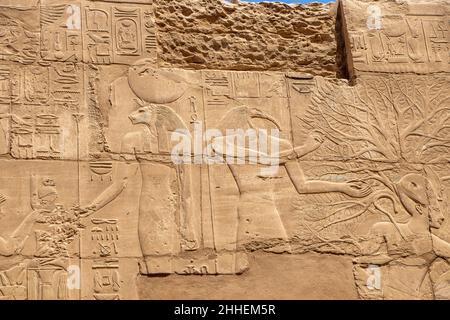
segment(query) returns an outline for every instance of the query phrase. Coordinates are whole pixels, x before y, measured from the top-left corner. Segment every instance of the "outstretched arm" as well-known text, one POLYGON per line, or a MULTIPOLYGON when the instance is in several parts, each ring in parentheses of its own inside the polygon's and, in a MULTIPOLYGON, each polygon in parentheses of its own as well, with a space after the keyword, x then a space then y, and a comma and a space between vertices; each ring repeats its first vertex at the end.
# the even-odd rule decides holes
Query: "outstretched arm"
POLYGON ((342 190, 342 186, 340 183, 336 183, 325 181, 307 181, 301 168, 299 163, 296 160, 286 162, 285 166, 289 177, 298 193, 303 194, 319 193, 334 192, 339 192, 342 190))
POLYGON ((211 145, 216 154, 219 155, 225 159, 238 159, 247 164, 251 160, 255 160, 259 163, 265 165, 275 163, 281 164, 291 159, 297 158, 309 153, 317 148, 316 146, 310 143, 304 145, 294 149, 290 141, 276 137, 263 137, 263 141, 260 140, 261 138, 250 137, 249 146, 245 146, 245 139, 236 135, 231 136, 223 136, 214 138, 211 145), (268 142, 267 143, 267 148, 260 150, 261 142, 268 142), (241 140, 242 144, 237 142, 241 140))
POLYGON ((96 211, 99 210, 118 197, 126 187, 128 182, 128 179, 131 175, 131 167, 132 167, 131 163, 127 162, 123 163, 121 162, 117 164, 116 170, 115 179, 112 185, 111 185, 96 198, 89 206, 89 208, 96 211))
POLYGON ((287 161, 305 156, 318 148, 323 142, 323 138, 317 135, 311 135, 302 146, 293 148, 291 141, 273 136, 269 136, 260 131, 258 137, 249 137, 249 146, 245 147, 245 137, 234 135, 217 137, 212 140, 212 147, 216 154, 228 159, 236 158, 241 160, 246 163, 251 159, 255 160, 259 163, 264 165, 271 164, 283 164, 287 161), (266 142, 268 147, 263 150, 259 150, 260 146, 262 142, 266 142))
POLYGON ((288 159, 297 159, 302 157, 314 151, 319 148, 324 141, 322 137, 316 134, 311 134, 307 139, 304 144, 298 147, 293 148, 290 155, 288 155, 288 159))
POLYGON ((88 207, 88 212, 83 216, 87 216, 99 210, 118 197, 126 187, 128 182, 129 177, 133 176, 137 170, 133 170, 132 162, 136 159, 134 148, 138 142, 138 136, 134 133, 125 136, 122 142, 121 155, 122 160, 116 165, 114 182, 95 199, 92 202, 88 207))
POLYGON ((308 181, 306 179, 303 171, 300 165, 296 160, 292 160, 285 163, 286 170, 289 177, 298 193, 303 194, 323 193, 334 192, 341 192, 354 197, 365 197, 371 193, 371 187, 361 181, 351 181, 343 183, 316 180, 308 181))

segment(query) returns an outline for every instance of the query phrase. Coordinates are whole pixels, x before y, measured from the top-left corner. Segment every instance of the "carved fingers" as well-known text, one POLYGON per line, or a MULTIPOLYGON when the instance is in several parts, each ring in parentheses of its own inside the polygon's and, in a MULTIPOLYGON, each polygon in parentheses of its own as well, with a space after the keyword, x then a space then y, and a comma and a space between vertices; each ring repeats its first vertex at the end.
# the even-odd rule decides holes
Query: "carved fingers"
POLYGON ((344 191, 343 192, 352 197, 356 197, 359 198, 365 197, 371 194, 372 193, 372 189, 370 185, 365 182, 361 180, 352 180, 345 183, 344 191))
POLYGON ((311 138, 316 142, 314 143, 321 144, 324 142, 324 137, 318 133, 315 133, 311 135, 311 138))
POLYGON ((80 209, 80 217, 83 218, 91 216, 91 215, 97 211, 97 207, 96 205, 93 205, 83 208, 80 209))
POLYGON ((310 150, 314 150, 321 146, 323 144, 324 140, 324 138, 322 134, 317 131, 313 131, 309 137, 308 138, 305 144, 306 145, 308 146, 310 150))

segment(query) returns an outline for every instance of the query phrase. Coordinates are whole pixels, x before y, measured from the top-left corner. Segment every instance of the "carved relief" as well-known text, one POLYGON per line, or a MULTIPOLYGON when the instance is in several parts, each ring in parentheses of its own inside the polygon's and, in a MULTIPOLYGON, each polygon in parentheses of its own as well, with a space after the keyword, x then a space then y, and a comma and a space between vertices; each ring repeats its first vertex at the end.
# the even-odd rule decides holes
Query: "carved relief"
MULTIPOLYGON (((450 157, 450 105, 448 68, 449 12, 443 1, 436 4, 408 3, 400 10, 397 2, 378 1, 381 17, 368 1, 348 0, 340 2, 341 25, 348 55, 349 80, 291 71, 288 66, 278 65, 275 71, 263 71, 257 62, 246 68, 261 53, 255 52, 231 70, 202 69, 193 63, 191 69, 163 68, 166 46, 156 53, 169 24, 183 24, 196 15, 181 3, 184 19, 177 21, 159 18, 158 5, 143 1, 76 1, 42 1, 35 7, 0 7, 0 180, 0 299, 77 299, 110 300, 146 298, 150 289, 160 295, 154 284, 164 280, 164 289, 195 287, 190 281, 213 283, 250 281, 257 292, 260 278, 284 277, 294 284, 303 269, 350 284, 348 293, 359 299, 450 299, 450 157), (336 269, 325 276, 316 266, 323 261, 336 262, 336 269)), ((318 38, 317 30, 297 42, 306 53, 310 43, 321 46, 327 41, 318 38)), ((188 54, 204 47, 183 49, 184 43, 170 49, 188 54)), ((226 43, 226 35, 214 45, 218 53, 226 43)), ((294 27, 305 34, 310 30, 299 21, 294 27)), ((273 21, 272 36, 281 31, 277 21, 273 21)), ((247 8, 252 4, 235 4, 229 8, 247 8)), ((309 21, 320 29, 321 19, 309 21)), ((287 38, 279 42, 281 52, 287 38)), ((341 42, 337 51, 346 51, 341 42)), ((330 75, 330 68, 320 74, 330 75)))
MULTIPOLYGON (((296 115, 295 121, 325 135, 326 140, 323 154, 316 153, 317 157, 329 159, 367 159, 392 162, 402 158, 417 162, 446 162, 448 136, 448 98, 445 88, 448 84, 448 79, 444 77, 426 77, 418 79, 406 76, 389 76, 387 77, 364 77, 355 87, 343 90, 338 90, 336 85, 325 80, 317 81, 317 86, 312 93, 306 95, 311 101, 304 115, 300 116, 296 115)), ((294 130, 299 138, 304 134, 294 124, 294 130)))
POLYGON ((138 56, 142 53, 140 51, 142 47, 140 41, 141 37, 139 28, 138 27, 140 24, 140 9, 134 9, 113 7, 113 15, 114 19, 113 24, 113 29, 115 34, 116 54, 119 55, 129 55, 133 56, 134 55, 138 56))
POLYGON ((140 201, 138 230, 140 245, 144 258, 144 262, 141 272, 147 274, 173 273, 172 260, 181 250, 194 250, 199 246, 191 224, 191 168, 187 166, 178 166, 172 163, 170 156, 171 144, 170 135, 174 130, 187 129, 186 124, 176 112, 168 106, 152 104, 152 102, 170 102, 179 98, 184 93, 183 86, 179 85, 179 93, 175 87, 174 93, 170 92, 167 96, 156 90, 160 85, 156 79, 160 78, 168 84, 178 85, 170 76, 171 74, 156 70, 141 78, 137 78, 141 72, 148 70, 152 67, 144 62, 139 62, 130 68, 128 80, 131 89, 145 103, 139 109, 127 116, 133 125, 144 124, 144 130, 126 133, 122 141, 121 160, 129 163, 119 163, 113 184, 88 206, 89 210, 98 210, 114 200, 116 196, 122 192, 126 186, 125 181, 135 174, 130 168, 129 161, 137 161, 141 172, 142 182, 142 189, 139 193, 140 201), (150 90, 144 91, 145 87, 150 90))
POLYGON ((151 54, 155 52, 157 48, 157 43, 156 28, 152 12, 153 11, 147 10, 143 12, 143 21, 144 25, 145 35, 144 45, 146 52, 151 54))
POLYGON ((97 64, 108 64, 112 62, 112 25, 110 13, 107 11, 102 9, 92 8, 85 6, 86 34, 85 40, 87 51, 84 53, 88 55, 84 60, 97 64))
POLYGON ((225 106, 227 103, 226 98, 231 96, 232 91, 230 80, 228 74, 219 72, 208 72, 204 74, 205 83, 207 90, 206 97, 207 95, 206 101, 207 106, 225 106))
POLYGON ((120 275, 118 270, 119 268, 117 259, 110 259, 106 260, 95 260, 95 265, 92 267, 95 275, 94 278, 94 298, 97 300, 119 300, 120 298, 119 289, 120 291, 120 275))
POLYGON ((146 6, 140 7, 136 6, 122 7, 124 6, 102 5, 87 5, 84 10, 87 35, 84 40, 86 44, 85 55, 85 60, 95 64, 103 64, 120 63, 131 64, 138 59, 146 57, 155 58, 157 45, 153 14, 150 7, 146 6))
POLYGON ((0 7, 0 25, 2 29, 0 36, 0 60, 17 62, 25 64, 31 64, 38 59, 40 42, 39 44, 39 8, 28 8, 24 11, 17 8, 0 7))
POLYGON ((34 104, 44 104, 48 101, 49 95, 50 77, 48 68, 42 68, 38 67, 36 68, 32 67, 24 70, 24 93, 25 103, 34 104))
POLYGON ((120 300, 120 288, 121 286, 119 268, 119 260, 116 258, 118 254, 118 247, 117 242, 119 239, 119 231, 117 219, 91 219, 92 224, 93 226, 90 231, 91 235, 91 240, 95 242, 95 245, 92 253, 99 258, 95 259, 92 267, 92 271, 94 275, 94 293, 93 295, 96 300, 120 300))
POLYGON ((22 85, 20 72, 15 68, 9 66, 3 65, 1 68, 1 89, 0 98, 1 103, 5 104, 9 104, 16 101, 19 97, 21 90, 21 85, 22 85))
POLYGON ((448 72, 449 60, 448 50, 450 36, 448 24, 449 18, 448 9, 445 5, 420 3, 414 4, 409 4, 406 11, 400 10, 400 5, 390 6, 386 0, 377 5, 377 11, 371 11, 369 3, 356 0, 346 0, 343 8, 348 28, 348 40, 356 72, 368 71, 373 72, 414 72, 419 73, 448 72), (380 25, 372 27, 370 23, 371 19, 378 19, 380 25), (372 18, 371 15, 378 15, 372 18))
POLYGON ((51 93, 54 105, 60 110, 74 111, 72 112, 80 111, 83 99, 83 71, 80 65, 72 62, 65 63, 54 63, 53 65, 51 77, 52 80, 51 85, 51 93))
POLYGON ((58 203, 58 195, 57 186, 52 178, 32 175, 30 181, 30 207, 29 212, 17 228, 8 236, 0 236, 1 244, 0 256, 3 260, 7 259, 16 262, 8 270, 8 264, 3 263, 0 271, 2 278, 0 289, 2 298, 11 299, 26 299, 37 300, 60 299, 64 300, 70 298, 67 285, 68 269, 73 252, 69 252, 69 246, 78 233, 79 223, 79 211, 76 207, 65 210, 63 206, 58 203), (36 247, 32 256, 20 255, 27 242, 32 236, 34 231, 36 247))
POLYGON ((58 159, 63 158, 75 158, 77 153, 70 149, 77 146, 76 126, 72 118, 72 112, 84 110, 83 78, 84 74, 80 65, 72 62, 55 63, 51 66, 17 66, 3 67, 1 109, 0 107, 1 128, 2 134, 1 153, 17 158, 29 159, 40 158, 58 159))
POLYGON ((21 119, 17 117, 18 122, 15 122, 13 117, 12 128, 10 134, 11 154, 14 158, 25 159, 41 158, 52 159, 57 159, 61 158, 61 152, 60 148, 61 144, 60 135, 60 126, 58 117, 52 114, 39 114, 32 118, 28 118, 27 120, 21 119))
MULTIPOLYGON (((355 259, 355 274, 360 272, 361 264, 381 264, 387 277, 377 291, 375 297, 388 299, 401 298, 409 298, 434 299, 434 290, 439 288, 439 280, 436 281, 436 288, 430 277, 430 269, 438 258, 448 259, 450 252, 450 244, 433 234, 433 228, 440 229, 445 219, 442 210, 441 199, 434 186, 429 179, 417 174, 407 174, 396 184, 398 200, 411 217, 404 223, 399 223, 394 220, 390 222, 382 222, 374 224, 371 229, 368 241, 362 247, 365 255, 355 259), (386 241, 387 253, 377 251, 377 246, 382 245, 386 241)), ((361 291, 360 293, 363 298, 374 298, 374 293, 367 295, 366 289, 357 282, 361 291)), ((396 210, 397 201, 394 205, 394 210, 396 210)), ((435 186, 440 189, 440 185, 435 186)))
POLYGON ((82 49, 83 45, 82 40, 81 9, 80 3, 73 3, 69 4, 61 4, 49 6, 40 6, 41 44, 40 51, 41 57, 45 60, 70 61, 81 61, 82 57, 82 49))

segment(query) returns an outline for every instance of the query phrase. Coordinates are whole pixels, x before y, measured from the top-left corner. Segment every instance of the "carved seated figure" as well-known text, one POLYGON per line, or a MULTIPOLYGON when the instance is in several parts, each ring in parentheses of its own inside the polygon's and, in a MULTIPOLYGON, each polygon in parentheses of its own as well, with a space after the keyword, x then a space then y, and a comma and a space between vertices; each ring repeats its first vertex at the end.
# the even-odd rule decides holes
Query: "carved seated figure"
MULTIPOLYGON (((17 228, 9 235, 0 235, 0 261, 6 261, 1 257, 10 257, 19 254, 22 249, 32 230, 33 225, 37 217, 40 212, 34 210, 29 214, 28 214, 17 228)), ((5 269, 4 264, 0 262, 0 270, 5 269)))
POLYGON ((418 298, 423 299, 433 299, 433 285, 430 278, 429 269, 431 264, 439 257, 445 259, 450 262, 450 244, 433 234, 430 228, 440 228, 445 218, 440 209, 436 193, 428 179, 418 174, 406 174, 396 185, 396 191, 402 205, 411 218, 405 223, 397 223, 394 219, 390 222, 379 222, 374 224, 371 229, 366 241, 363 245, 365 255, 354 259, 355 265, 355 277, 360 281, 364 281, 360 268, 369 265, 380 267, 381 286, 379 291, 367 290, 365 283, 359 285, 360 294, 363 298, 406 299, 418 298))
MULTIPOLYGON (((33 176, 31 180, 31 203, 32 211, 26 216, 15 230, 8 235, 0 235, 0 298, 25 299, 26 297, 24 284, 26 269, 30 260, 20 254, 26 242, 33 230, 34 225, 37 220, 44 215, 53 211, 56 205, 57 195, 55 184, 53 180, 48 178, 44 178, 38 187, 37 178, 33 176)), ((1 200, 0 205, 6 201, 5 196, 0 196, 1 200)))
POLYGON ((7 235, 0 235, 0 299, 26 299, 26 289, 24 285, 27 261, 27 259, 20 254, 24 247, 25 243, 28 238, 38 214, 38 211, 34 211, 29 214, 11 234, 7 235))

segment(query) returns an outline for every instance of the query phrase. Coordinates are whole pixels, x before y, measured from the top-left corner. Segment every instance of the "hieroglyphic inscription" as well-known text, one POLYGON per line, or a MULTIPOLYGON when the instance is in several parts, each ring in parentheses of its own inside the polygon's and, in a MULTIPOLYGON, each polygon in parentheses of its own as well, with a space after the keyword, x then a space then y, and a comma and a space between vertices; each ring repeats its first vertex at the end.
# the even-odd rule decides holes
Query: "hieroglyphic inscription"
POLYGON ((449 46, 450 40, 450 29, 449 24, 450 18, 448 9, 444 4, 410 3, 406 12, 400 14, 399 10, 393 9, 384 3, 377 4, 377 10, 372 12, 369 4, 356 1, 346 1, 344 9, 348 26, 348 36, 354 67, 358 71, 385 72, 414 72, 419 73, 442 72, 448 72, 450 64, 449 46), (369 23, 371 14, 378 14, 379 26, 371 28, 369 23), (361 19, 359 15, 363 12, 366 20, 361 19))

